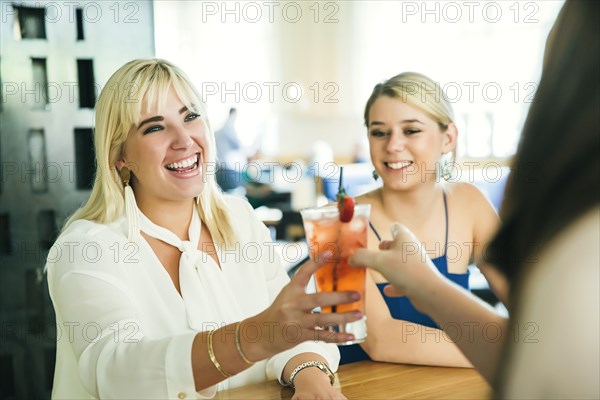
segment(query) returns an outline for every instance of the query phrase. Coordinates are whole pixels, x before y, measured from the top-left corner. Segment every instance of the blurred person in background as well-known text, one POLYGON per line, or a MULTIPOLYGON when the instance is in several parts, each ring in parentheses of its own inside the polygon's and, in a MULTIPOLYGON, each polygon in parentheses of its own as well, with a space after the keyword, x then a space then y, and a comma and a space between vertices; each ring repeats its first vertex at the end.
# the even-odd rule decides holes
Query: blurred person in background
POLYGON ((236 188, 244 186, 245 182, 243 175, 243 170, 248 161, 248 157, 244 149, 244 147, 238 135, 236 124, 238 113, 236 108, 230 108, 226 122, 220 129, 215 132, 215 137, 217 152, 217 161, 216 180, 220 187, 225 191, 229 191, 236 188))

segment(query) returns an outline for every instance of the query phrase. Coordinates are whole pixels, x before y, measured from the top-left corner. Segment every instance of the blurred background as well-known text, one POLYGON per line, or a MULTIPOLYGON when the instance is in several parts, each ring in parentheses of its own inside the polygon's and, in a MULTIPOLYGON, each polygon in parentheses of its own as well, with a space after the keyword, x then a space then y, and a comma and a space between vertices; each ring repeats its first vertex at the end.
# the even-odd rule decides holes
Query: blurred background
MULTIPOLYGON (((56 335, 69 335, 68 329, 56 325, 42 270, 47 257, 52 255, 52 245, 66 217, 88 198, 94 175, 93 127, 95 99, 113 71, 132 58, 163 57, 182 67, 201 91, 208 108, 210 124, 220 138, 232 137, 240 157, 217 176, 224 190, 248 198, 281 246, 286 266, 291 269, 306 252, 298 209, 327 202, 333 196, 341 166, 345 166, 345 181, 353 195, 373 188, 362 108, 375 84, 403 71, 420 71, 438 82, 454 105, 459 133, 457 180, 469 180, 479 185, 497 208, 500 204, 503 185, 524 119, 538 84, 546 37, 563 1, 271 1, 0 1, 0 58, 0 398, 49 398, 52 384, 56 335)), ((485 289, 484 281, 473 285, 485 289)))

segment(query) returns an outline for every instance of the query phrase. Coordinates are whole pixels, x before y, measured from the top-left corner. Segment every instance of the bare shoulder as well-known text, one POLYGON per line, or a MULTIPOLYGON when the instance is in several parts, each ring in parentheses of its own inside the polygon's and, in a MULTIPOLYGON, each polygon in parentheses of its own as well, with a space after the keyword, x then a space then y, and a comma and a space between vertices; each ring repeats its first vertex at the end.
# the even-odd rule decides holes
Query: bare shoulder
POLYGON ((375 190, 368 192, 356 197, 355 200, 358 204, 369 204, 374 205, 379 203, 380 201, 380 189, 375 189, 375 190))
POLYGON ((469 210, 469 213, 477 214, 482 212, 487 214, 492 213, 496 214, 492 205, 485 195, 473 184, 466 182, 460 182, 445 186, 445 190, 454 205, 469 210))
POLYGON ((474 241, 483 244, 487 243, 495 233, 499 225, 500 221, 498 215, 490 202, 486 197, 474 184, 463 182, 449 185, 447 190, 450 206, 461 221, 471 227, 474 241))
POLYGON ((474 184, 467 182, 460 182, 456 183, 448 184, 445 187, 446 192, 451 196, 459 200, 466 201, 474 201, 478 202, 487 201, 486 197, 484 195, 474 184))

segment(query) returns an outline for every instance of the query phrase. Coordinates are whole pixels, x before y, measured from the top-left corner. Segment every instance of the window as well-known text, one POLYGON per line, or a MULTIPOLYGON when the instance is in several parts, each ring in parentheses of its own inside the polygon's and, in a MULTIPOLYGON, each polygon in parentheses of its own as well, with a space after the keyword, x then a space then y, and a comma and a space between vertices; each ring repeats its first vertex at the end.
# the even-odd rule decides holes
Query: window
POLYGON ((2 354, 0 357, 0 386, 2 389, 2 395, 8 397, 12 397, 16 395, 15 385, 14 380, 14 371, 13 354, 2 354))
POLYGON ((42 250, 49 250, 52 246, 57 237, 58 230, 57 228, 55 214, 54 210, 42 210, 38 213, 37 222, 37 229, 40 246, 42 250))
POLYGON ((9 214, 5 213, 0 214, 0 254, 4 255, 8 255, 12 254, 12 243, 11 239, 10 234, 9 214))
MULTIPOLYGON (((277 149, 279 140, 277 127, 275 123, 276 117, 270 113, 273 109, 272 97, 279 101, 283 85, 273 79, 274 68, 279 62, 280 55, 272 52, 279 33, 273 24, 263 22, 270 18, 265 13, 257 24, 249 20, 255 17, 251 13, 255 8, 252 2, 247 3, 248 7, 232 2, 230 7, 246 10, 250 14, 236 22, 234 14, 227 15, 227 23, 222 23, 220 18, 209 18, 201 23, 196 23, 193 15, 203 15, 203 3, 191 1, 174 3, 154 1, 156 57, 177 60, 179 65, 188 73, 191 80, 199 83, 197 89, 203 93, 203 99, 210 107, 209 117, 216 131, 226 120, 230 108, 235 107, 239 109, 237 124, 244 127, 240 140, 246 149, 256 148, 260 141, 261 151, 265 154, 273 154, 277 149), (172 18, 181 22, 178 27, 173 27, 172 18), (173 47, 173 43, 182 43, 184 39, 185 45, 173 47), (211 58, 212 62, 205 62, 207 54, 211 58)), ((219 2, 221 8, 226 8, 226 2, 219 2)))
POLYGON ((16 12, 14 36, 16 40, 27 39, 46 39, 45 20, 45 9, 37 7, 26 7, 13 5, 16 12))
POLYGON ((47 171, 45 142, 44 131, 41 129, 30 129, 28 140, 29 154, 29 171, 27 171, 27 175, 30 179, 31 189, 33 193, 45 193, 47 190, 47 171))
MULTIPOLYGON (((3 95, 3 86, 1 74, 1 67, 0 69, 0 112, 2 112, 4 105, 4 103, 6 100, 3 95)), ((0 59, 0 66, 2 65, 1 58, 0 59)))
MULTIPOLYGON (((33 87, 32 93, 34 96, 34 101, 31 108, 38 110, 46 110, 49 104, 48 97, 48 84, 47 73, 46 58, 32 58, 33 87)), ((25 93, 26 96, 31 93, 25 93)))
MULTIPOLYGON (((45 367, 44 369, 46 374, 45 379, 46 377, 46 389, 51 390, 53 386, 53 381, 56 359, 56 352, 55 348, 44 348, 44 363, 45 367)), ((46 325, 46 329, 48 329, 48 325, 46 325)), ((48 333, 45 334, 48 335, 48 333)), ((44 336, 47 337, 49 336, 44 336)))
POLYGON ((93 184, 95 168, 95 153, 93 141, 93 130, 90 128, 75 128, 75 150, 76 172, 76 188, 80 190, 87 190, 92 188, 93 184))
POLYGON ((77 39, 78 41, 83 40, 84 40, 84 36, 83 17, 83 9, 77 7, 76 12, 76 27, 77 39))
POLYGON ((95 86, 94 81, 93 60, 89 59, 77 59, 78 77, 79 98, 80 104, 80 108, 94 108, 95 104, 95 86))
POLYGON ((546 37, 562 5, 563 1, 523 2, 423 2, 403 2, 369 1, 354 3, 354 29, 351 36, 354 58, 352 64, 356 73, 355 86, 361 89, 353 108, 360 110, 376 83, 404 71, 415 71, 423 73, 439 83, 453 106, 459 131, 458 156, 470 158, 506 158, 515 153, 524 120, 537 89, 546 37))
POLYGON ((28 329, 29 333, 40 333, 44 328, 44 293, 42 284, 42 274, 41 270, 35 269, 25 271, 25 288, 28 322, 28 329))

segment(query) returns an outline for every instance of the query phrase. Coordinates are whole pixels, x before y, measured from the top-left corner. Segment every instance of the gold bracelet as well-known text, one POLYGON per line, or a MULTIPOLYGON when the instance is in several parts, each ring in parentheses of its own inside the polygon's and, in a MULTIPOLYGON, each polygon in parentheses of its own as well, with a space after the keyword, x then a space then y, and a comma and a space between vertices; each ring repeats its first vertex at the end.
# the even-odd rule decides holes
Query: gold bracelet
POLYGON ((240 340, 240 331, 241 321, 236 323, 235 336, 235 341, 237 350, 240 356, 246 364, 252 365, 256 363, 248 359, 242 350, 240 340))
POLYGON ((216 369, 226 378, 228 378, 232 376, 232 375, 224 371, 216 358, 213 347, 213 336, 216 331, 217 330, 212 330, 210 331, 209 331, 207 339, 208 339, 208 353, 211 360, 216 369))

